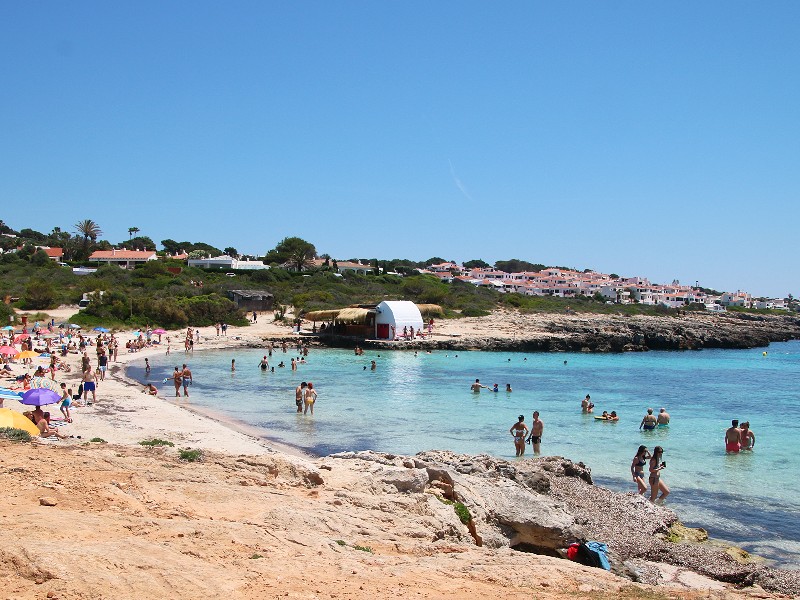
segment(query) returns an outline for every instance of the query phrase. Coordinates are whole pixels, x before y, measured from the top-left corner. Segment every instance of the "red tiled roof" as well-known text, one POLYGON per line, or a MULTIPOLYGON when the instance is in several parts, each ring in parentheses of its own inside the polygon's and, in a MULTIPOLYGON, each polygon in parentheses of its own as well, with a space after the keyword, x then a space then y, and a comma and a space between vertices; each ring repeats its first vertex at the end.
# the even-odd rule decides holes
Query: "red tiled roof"
POLYGON ((89 258, 90 260, 95 259, 106 260, 110 259, 125 260, 146 260, 156 254, 155 251, 143 251, 121 250, 102 251, 98 250, 98 251, 93 252, 89 258))
POLYGON ((44 250, 49 257, 54 258, 62 258, 64 253, 63 248, 54 248, 45 248, 44 250))

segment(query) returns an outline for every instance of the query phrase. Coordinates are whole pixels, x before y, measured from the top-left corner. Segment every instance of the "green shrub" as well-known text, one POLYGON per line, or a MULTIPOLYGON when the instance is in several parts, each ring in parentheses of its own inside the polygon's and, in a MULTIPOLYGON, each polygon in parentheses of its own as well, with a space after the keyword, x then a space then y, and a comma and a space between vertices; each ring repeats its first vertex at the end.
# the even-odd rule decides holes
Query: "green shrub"
POLYGON ((198 462, 202 460, 203 454, 201 450, 197 449, 190 449, 186 450, 180 450, 179 455, 180 459, 189 462, 198 462))
POLYGON ((456 502, 453 504, 455 512, 463 524, 468 524, 471 519, 471 516, 467 507, 463 503, 459 502, 456 502))
POLYGON ((15 428, 5 427, 0 429, 0 438, 7 439, 12 441, 21 442, 30 442, 32 438, 31 434, 24 430, 15 428))
POLYGON ((174 443, 164 440, 154 438, 154 439, 140 441, 139 444, 140 445, 151 447, 162 446, 166 446, 173 447, 174 443))
POLYGON ((357 545, 353 545, 353 548, 357 550, 363 551, 369 553, 373 553, 373 550, 369 547, 357 545))
POLYGON ((99 437, 95 437, 90 440, 90 442, 101 443, 108 443, 104 439, 99 437))

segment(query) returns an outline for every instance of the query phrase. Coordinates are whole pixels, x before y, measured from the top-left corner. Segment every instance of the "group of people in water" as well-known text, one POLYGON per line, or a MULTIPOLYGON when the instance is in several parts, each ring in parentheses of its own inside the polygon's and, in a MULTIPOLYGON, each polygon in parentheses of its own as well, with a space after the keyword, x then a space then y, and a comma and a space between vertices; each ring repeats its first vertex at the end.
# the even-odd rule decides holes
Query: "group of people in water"
POLYGON ((746 421, 740 424, 738 420, 734 419, 731 423, 731 427, 726 430, 724 439, 725 443, 726 453, 731 454, 739 453, 741 451, 752 451, 755 444, 755 435, 750 429, 750 423, 746 421))

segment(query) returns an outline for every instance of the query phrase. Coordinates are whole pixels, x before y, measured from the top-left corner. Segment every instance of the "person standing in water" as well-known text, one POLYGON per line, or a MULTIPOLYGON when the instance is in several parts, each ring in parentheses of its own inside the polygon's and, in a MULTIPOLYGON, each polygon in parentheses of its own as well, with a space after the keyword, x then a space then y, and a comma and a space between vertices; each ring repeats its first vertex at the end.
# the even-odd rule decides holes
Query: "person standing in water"
POLYGON ((591 401, 590 395, 587 394, 581 403, 581 408, 583 413, 592 413, 593 411, 594 405, 591 401))
POLYGON ((753 432, 749 429, 750 425, 749 422, 742 422, 740 429, 740 440, 741 450, 746 451, 751 451, 754 449, 755 441, 755 436, 753 432))
POLYGON ((651 456, 646 446, 640 445, 631 463, 631 472, 634 482, 637 484, 638 492, 642 496, 647 490, 647 484, 644 478, 644 468, 651 456))
POLYGON ((643 418, 640 424, 639 430, 650 431, 656 428, 657 422, 657 417, 653 415, 653 409, 648 407, 647 413, 643 418))
POLYGON ((310 410, 312 417, 314 413, 314 405, 317 398, 317 393, 313 386, 313 382, 308 382, 308 384, 303 397, 304 407, 304 415, 310 410))
POLYGON ((651 493, 650 497, 651 501, 661 500, 662 501, 669 495, 670 491, 666 484, 661 479, 660 473, 666 466, 666 462, 662 461, 663 447, 656 446, 650 459, 649 472, 650 472, 649 481, 651 488, 651 493), (660 496, 657 494, 661 492, 660 496))
POLYGON ((726 453, 738 453, 741 448, 741 431, 738 420, 734 419, 731 423, 731 427, 726 430, 724 439, 726 446, 726 453))
POLYGON ((533 411, 533 422, 531 428, 531 432, 527 442, 532 443, 534 452, 536 455, 540 454, 540 445, 544 427, 544 423, 539 417, 539 411, 533 411))
POLYGON ((528 428, 524 421, 524 415, 519 415, 518 420, 510 429, 510 432, 514 438, 515 448, 517 457, 524 455, 525 449, 525 440, 528 433, 528 428))
POLYGON ((479 379, 476 379, 474 384, 471 385, 471 390, 476 393, 480 392, 481 388, 485 389, 489 389, 488 386, 483 385, 481 384, 479 379))
POLYGON ((667 426, 670 422, 670 416, 666 409, 662 407, 657 417, 657 424, 660 426, 667 426))

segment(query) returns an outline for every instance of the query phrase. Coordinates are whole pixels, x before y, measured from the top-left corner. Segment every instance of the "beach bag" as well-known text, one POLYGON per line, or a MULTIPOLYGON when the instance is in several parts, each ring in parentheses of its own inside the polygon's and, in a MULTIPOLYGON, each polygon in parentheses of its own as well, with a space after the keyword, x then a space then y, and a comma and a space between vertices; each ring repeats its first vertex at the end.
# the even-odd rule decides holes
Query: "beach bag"
POLYGON ((567 551, 567 555, 569 559, 584 565, 592 567, 610 570, 610 563, 607 556, 608 546, 604 543, 593 541, 585 541, 578 543, 572 544, 567 551))

